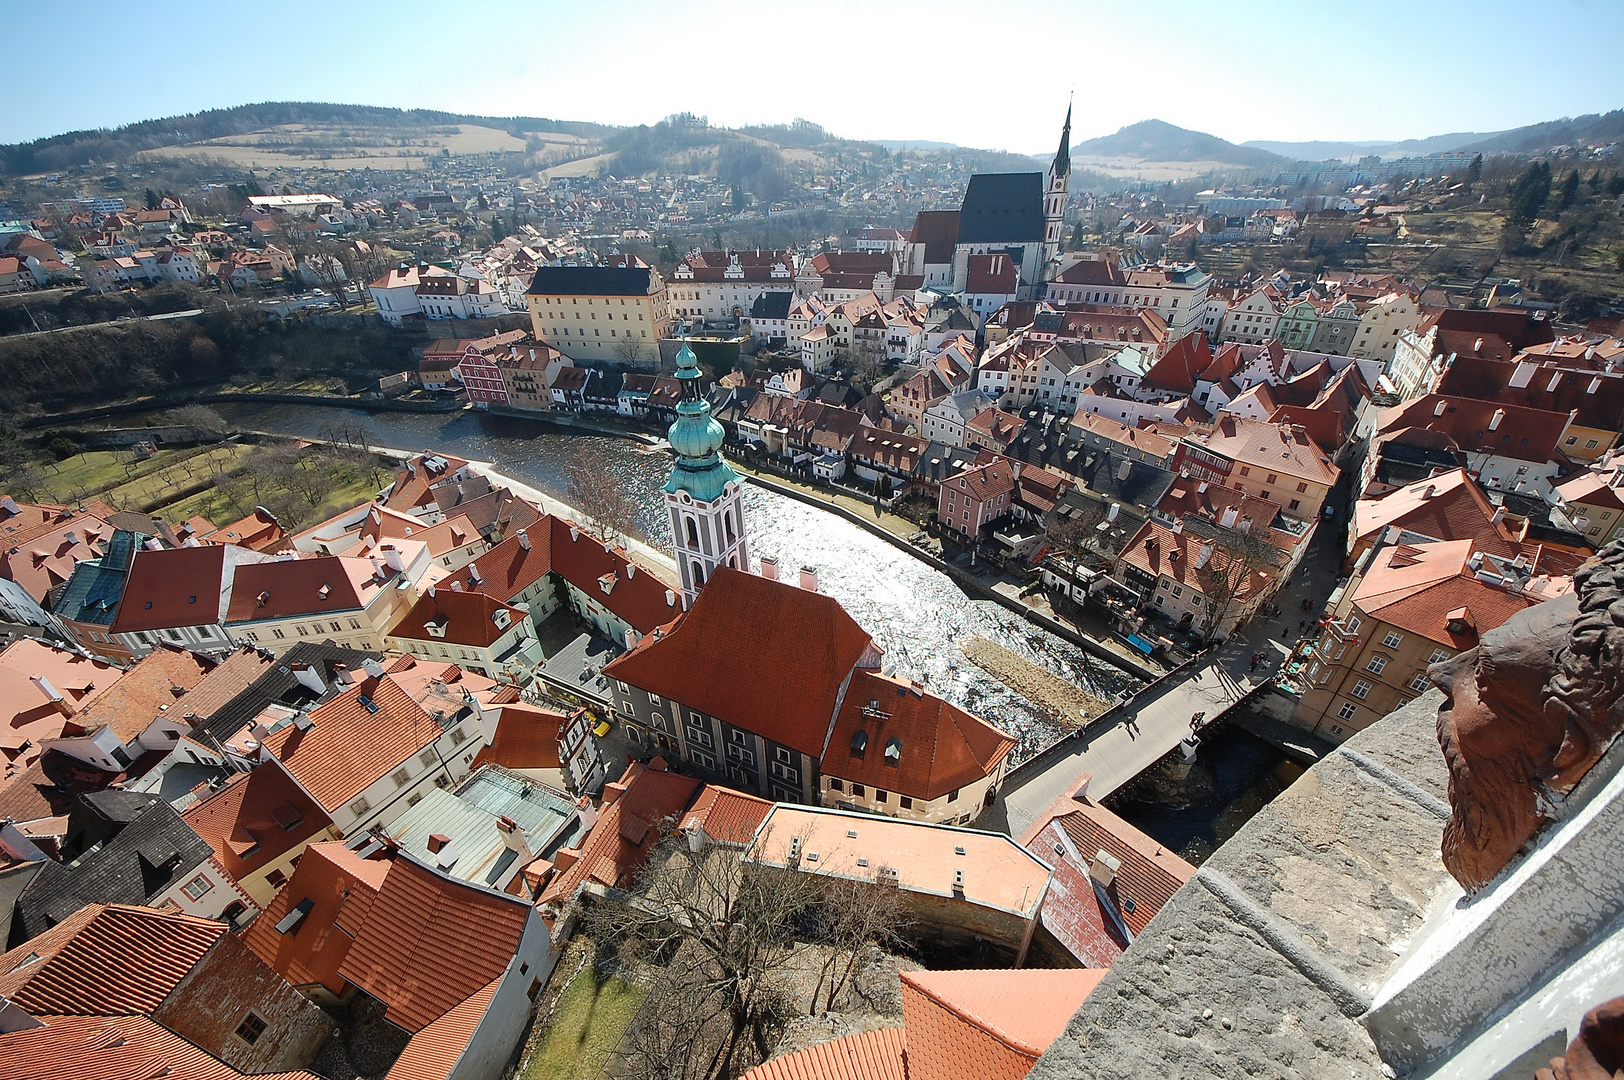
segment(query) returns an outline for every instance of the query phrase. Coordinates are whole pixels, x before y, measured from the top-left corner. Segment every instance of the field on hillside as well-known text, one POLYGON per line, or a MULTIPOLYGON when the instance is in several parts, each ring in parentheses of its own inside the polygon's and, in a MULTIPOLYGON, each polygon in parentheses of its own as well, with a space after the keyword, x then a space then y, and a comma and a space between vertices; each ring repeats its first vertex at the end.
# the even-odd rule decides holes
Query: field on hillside
MULTIPOLYGON (((426 158, 439 156, 447 150, 456 155, 527 151, 526 141, 506 131, 478 125, 460 124, 384 127, 342 123, 281 124, 256 131, 141 151, 137 158, 204 158, 223 161, 242 168, 269 168, 299 166, 335 169, 367 168, 391 170, 421 169, 426 158)), ((577 135, 550 133, 531 133, 532 149, 562 158, 589 152, 593 144, 577 135)))
POLYGON ((1118 180, 1173 181, 1189 179, 1211 173, 1232 173, 1246 171, 1242 166, 1214 161, 1150 161, 1127 157, 1086 156, 1073 154, 1071 159, 1074 170, 1085 169, 1092 170, 1118 180))

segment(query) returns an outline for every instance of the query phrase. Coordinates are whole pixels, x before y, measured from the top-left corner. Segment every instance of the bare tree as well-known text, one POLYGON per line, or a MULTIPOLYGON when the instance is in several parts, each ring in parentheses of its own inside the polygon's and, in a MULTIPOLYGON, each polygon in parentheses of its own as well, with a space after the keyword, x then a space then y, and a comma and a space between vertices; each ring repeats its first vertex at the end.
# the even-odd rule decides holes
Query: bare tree
POLYGON ((589 460, 583 455, 578 455, 565 466, 570 502, 587 520, 581 523, 601 539, 610 543, 623 544, 638 532, 639 506, 618 478, 596 462, 589 460))
POLYGON ((1096 545, 1097 527, 1107 516, 1104 508, 1092 502, 1066 505, 1075 512, 1062 517, 1059 507, 1051 511, 1045 524, 1045 541, 1069 565, 1071 577, 1075 578, 1077 569, 1085 557, 1098 553, 1096 545))
POLYGON ((227 432, 228 424, 216 410, 196 403, 170 410, 162 416, 165 421, 174 426, 186 428, 193 439, 200 442, 212 436, 217 438, 227 432))
POLYGON ((1215 546, 1208 564, 1194 573, 1207 602, 1200 628, 1204 637, 1211 637, 1220 630, 1238 605, 1252 604, 1266 586, 1257 580, 1260 573, 1276 568, 1283 562, 1282 553, 1257 531, 1224 530, 1222 535, 1211 538, 1215 546))

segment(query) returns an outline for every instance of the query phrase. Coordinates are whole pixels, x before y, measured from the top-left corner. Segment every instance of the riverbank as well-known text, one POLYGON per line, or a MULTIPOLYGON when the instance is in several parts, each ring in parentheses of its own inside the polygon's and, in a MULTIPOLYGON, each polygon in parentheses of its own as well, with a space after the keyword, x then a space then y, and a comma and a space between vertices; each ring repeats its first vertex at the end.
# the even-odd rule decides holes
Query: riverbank
POLYGON ((950 578, 971 597, 991 601, 1022 616, 1034 625, 1143 680, 1151 681, 1166 673, 1147 666, 1127 654, 1125 647, 1117 647, 1115 642, 1104 642, 1035 609, 1021 600, 992 587, 962 569, 921 550, 907 539, 919 528, 905 519, 882 512, 878 517, 892 519, 891 528, 882 520, 874 520, 873 506, 869 506, 866 514, 843 505, 840 500, 857 501, 846 496, 828 496, 814 488, 761 474, 730 458, 730 463, 751 482, 767 490, 829 511, 889 543, 950 578), (904 524, 910 531, 905 535, 898 530, 904 524))
POLYGON ((960 649, 973 663, 1040 708, 1047 710, 1057 725, 1067 730, 1078 730, 1108 710, 1113 703, 1098 696, 980 635, 972 635, 960 641, 960 649))

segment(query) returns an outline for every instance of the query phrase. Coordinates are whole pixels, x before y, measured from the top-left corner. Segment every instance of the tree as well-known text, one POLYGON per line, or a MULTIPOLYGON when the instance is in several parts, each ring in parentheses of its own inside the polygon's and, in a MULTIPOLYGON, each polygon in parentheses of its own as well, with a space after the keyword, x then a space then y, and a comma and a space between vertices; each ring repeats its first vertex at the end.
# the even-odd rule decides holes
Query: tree
POLYGON ((1560 196, 1558 206, 1558 213, 1565 211, 1573 205, 1577 198, 1579 190, 1580 178, 1577 169, 1571 171, 1563 180, 1559 188, 1560 196))
POLYGON ((1207 566, 1193 572, 1201 593, 1206 599, 1206 610, 1200 626, 1202 636, 1209 638, 1222 632, 1224 625, 1239 603, 1251 603, 1255 595, 1253 590, 1261 587, 1255 579, 1259 573, 1279 566, 1283 560, 1282 554, 1257 532, 1225 529, 1211 539, 1215 546, 1207 566))
POLYGON ((1469 193, 1472 187, 1481 179, 1483 164, 1482 153, 1477 153, 1471 161, 1468 167, 1465 178, 1466 189, 1469 193))
POLYGON ((229 425, 217 411, 201 404, 191 404, 167 411, 162 418, 171 425, 187 429, 192 439, 200 442, 212 436, 219 437, 227 431, 229 425))
POLYGON ((586 520, 579 523, 605 542, 622 544, 638 533, 639 506, 617 477, 598 463, 587 459, 585 455, 579 455, 564 466, 570 500, 574 507, 586 520))
POLYGON ((1062 517, 1059 506, 1050 513, 1045 524, 1045 538, 1048 545, 1069 564, 1070 574, 1075 579, 1077 569, 1084 558, 1094 552, 1098 525, 1105 520, 1106 512, 1103 507, 1091 501, 1066 504, 1074 512, 1062 517))
POLYGON ((1524 227, 1532 224, 1548 199, 1551 189, 1551 172, 1549 164, 1545 162, 1531 163, 1508 190, 1508 221, 1524 227))

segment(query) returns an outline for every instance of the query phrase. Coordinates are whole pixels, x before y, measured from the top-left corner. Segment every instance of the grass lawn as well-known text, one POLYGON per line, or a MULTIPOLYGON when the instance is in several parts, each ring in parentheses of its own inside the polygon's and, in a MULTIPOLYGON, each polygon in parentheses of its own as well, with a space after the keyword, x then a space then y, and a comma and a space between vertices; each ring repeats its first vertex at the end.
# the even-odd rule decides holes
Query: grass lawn
POLYGON ((601 980, 589 962, 562 992, 547 1030, 522 1075, 524 1080, 594 1080, 604 1074, 606 1065, 647 995, 647 991, 613 976, 601 980))

